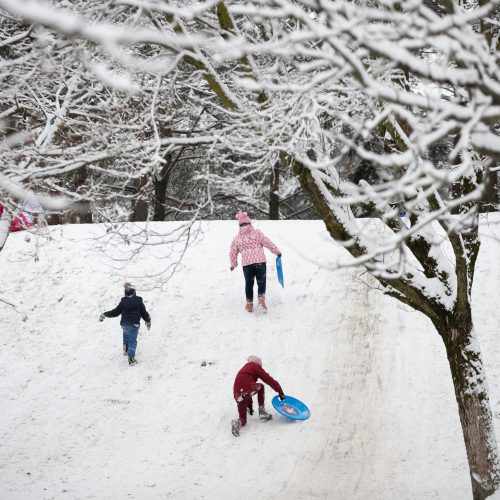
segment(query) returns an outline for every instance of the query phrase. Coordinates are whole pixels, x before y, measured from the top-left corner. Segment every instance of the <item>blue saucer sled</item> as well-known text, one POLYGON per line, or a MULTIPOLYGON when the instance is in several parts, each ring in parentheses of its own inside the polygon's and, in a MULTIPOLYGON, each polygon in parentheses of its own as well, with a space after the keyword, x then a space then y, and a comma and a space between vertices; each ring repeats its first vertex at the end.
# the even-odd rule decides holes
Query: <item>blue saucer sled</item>
POLYGON ((276 411, 282 415, 290 419, 295 420, 307 420, 310 416, 310 412, 307 406, 299 400, 290 396, 285 396, 285 398, 282 402, 277 395, 272 400, 272 404, 276 411))

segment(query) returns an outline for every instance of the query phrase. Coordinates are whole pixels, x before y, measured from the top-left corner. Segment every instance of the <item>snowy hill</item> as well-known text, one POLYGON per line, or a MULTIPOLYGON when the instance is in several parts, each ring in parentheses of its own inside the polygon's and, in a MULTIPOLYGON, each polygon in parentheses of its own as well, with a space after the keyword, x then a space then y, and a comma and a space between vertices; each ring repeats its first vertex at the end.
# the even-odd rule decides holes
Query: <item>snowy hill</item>
MULTIPOLYGON (((470 499, 471 493, 463 441, 443 345, 428 319, 364 284, 376 285, 360 270, 331 271, 327 267, 346 252, 332 243, 320 221, 259 222, 255 224, 283 250, 285 289, 278 287, 273 258, 268 253, 268 315, 245 313, 242 268, 229 272, 228 247, 237 229, 234 222, 205 222, 202 235, 188 250, 179 271, 164 288, 148 289, 150 282, 133 276, 155 273, 171 259, 154 246, 142 260, 124 268, 121 275, 110 267, 102 252, 104 229, 98 226, 66 226, 52 230, 52 239, 39 246, 37 262, 31 256, 38 241, 20 233, 11 235, 0 257, 0 298, 13 304, 15 308, 1 302, 0 405, 0 497, 7 500, 78 499, 205 499, 209 500, 342 499, 470 499), (265 424, 252 416, 238 439, 230 434, 230 420, 237 415, 231 392, 235 374, 250 353, 261 356, 265 367, 282 385, 286 393, 306 401, 313 415, 307 422, 289 422, 271 409, 272 390, 267 388, 267 404, 275 419, 265 424), (121 332, 117 318, 98 323, 99 313, 115 306, 121 296, 124 277, 132 278, 152 316, 152 331, 143 331, 138 343, 138 365, 130 368, 121 352, 121 332)), ((497 432, 500 438, 500 344, 498 340, 498 298, 500 290, 499 242, 485 236, 478 261, 474 294, 474 319, 483 350, 497 432)), ((484 227, 483 232, 500 234, 500 227, 484 227)))

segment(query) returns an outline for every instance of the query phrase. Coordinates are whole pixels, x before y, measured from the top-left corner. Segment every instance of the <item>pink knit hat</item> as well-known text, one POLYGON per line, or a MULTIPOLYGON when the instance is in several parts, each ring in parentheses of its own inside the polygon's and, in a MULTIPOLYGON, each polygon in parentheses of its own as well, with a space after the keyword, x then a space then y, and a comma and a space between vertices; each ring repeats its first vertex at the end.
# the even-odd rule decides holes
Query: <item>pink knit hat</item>
POLYGON ((262 362, 260 358, 254 355, 250 355, 247 360, 248 362, 252 362, 257 364, 261 366, 262 368, 262 362))
POLYGON ((239 225, 246 224, 251 224, 252 221, 251 220, 248 216, 247 212, 239 212, 236 216, 237 221, 238 219, 239 225))

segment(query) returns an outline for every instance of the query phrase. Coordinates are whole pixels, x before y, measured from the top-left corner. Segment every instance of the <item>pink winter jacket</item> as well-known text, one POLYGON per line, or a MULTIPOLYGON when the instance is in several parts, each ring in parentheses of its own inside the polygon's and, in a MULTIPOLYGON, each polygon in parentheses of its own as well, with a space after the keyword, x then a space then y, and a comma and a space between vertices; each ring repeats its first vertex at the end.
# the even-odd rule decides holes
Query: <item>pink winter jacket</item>
POLYGON ((257 230, 251 225, 246 226, 240 227, 238 235, 233 239, 230 250, 230 257, 231 267, 233 268, 237 267, 238 263, 237 259, 238 253, 242 253, 242 266, 244 266, 256 263, 263 263, 267 261, 263 250, 263 246, 267 248, 276 255, 281 253, 279 249, 275 246, 273 242, 266 237, 260 230, 257 230))

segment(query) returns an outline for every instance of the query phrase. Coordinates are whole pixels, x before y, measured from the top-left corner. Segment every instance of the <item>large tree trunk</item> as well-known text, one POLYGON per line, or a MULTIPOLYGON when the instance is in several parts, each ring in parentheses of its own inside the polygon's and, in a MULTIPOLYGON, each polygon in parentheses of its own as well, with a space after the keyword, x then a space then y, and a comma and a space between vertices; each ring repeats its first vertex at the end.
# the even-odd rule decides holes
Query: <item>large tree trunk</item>
POLYGON ((464 320, 463 314, 458 321, 455 314, 454 319, 436 327, 444 340, 455 392, 467 455, 472 486, 474 500, 483 500, 493 493, 500 486, 500 468, 487 385, 479 343, 475 336, 472 322, 464 320))

